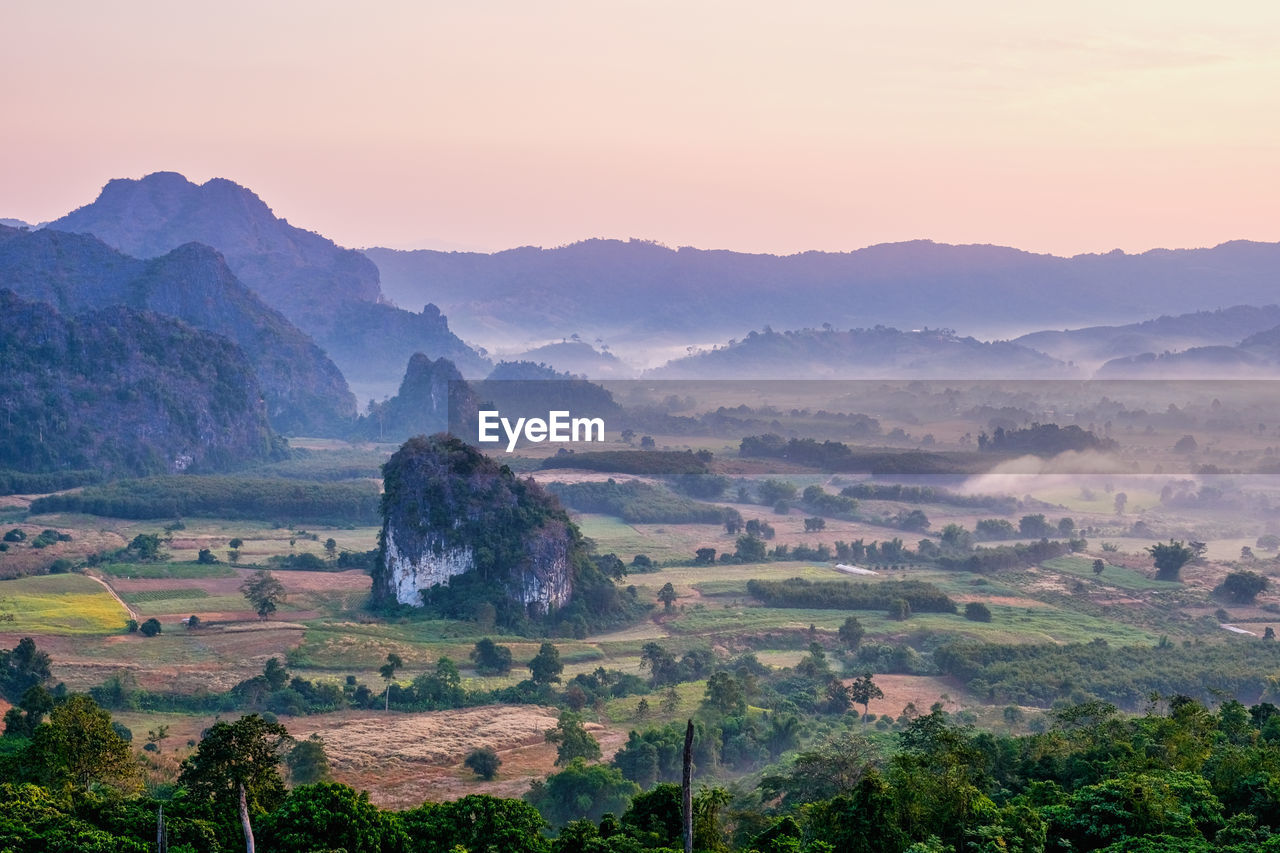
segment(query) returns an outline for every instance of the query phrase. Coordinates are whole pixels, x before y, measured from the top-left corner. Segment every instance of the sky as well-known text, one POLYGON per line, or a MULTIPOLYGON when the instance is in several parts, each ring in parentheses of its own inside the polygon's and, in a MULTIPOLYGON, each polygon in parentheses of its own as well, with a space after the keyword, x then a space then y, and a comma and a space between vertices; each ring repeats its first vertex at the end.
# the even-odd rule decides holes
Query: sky
POLYGON ((877 243, 922 238, 951 243, 992 243, 1057 254, 1215 245, 1229 239, 1280 240, 1280 3, 1237 0, 1043 3, 1024 0, 912 1, 898 3, 619 0, 335 3, 225 0, 209 3, 0 0, 0 217, 45 221, 91 201, 106 180, 172 169, 197 182, 223 176, 254 189, 278 214, 347 246, 492 250, 611 236, 752 252, 845 251, 877 243))

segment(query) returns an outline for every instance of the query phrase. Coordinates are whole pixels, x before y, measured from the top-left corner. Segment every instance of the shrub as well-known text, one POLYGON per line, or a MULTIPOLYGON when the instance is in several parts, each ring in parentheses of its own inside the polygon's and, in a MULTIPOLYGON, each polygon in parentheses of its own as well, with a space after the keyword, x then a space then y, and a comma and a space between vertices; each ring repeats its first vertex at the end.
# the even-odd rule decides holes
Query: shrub
POLYGON ((992 613, 988 606, 980 602, 968 602, 965 607, 964 614, 965 618, 971 621, 982 622, 990 622, 992 618, 992 613))
POLYGON ((464 765, 471 770, 481 779, 487 781, 493 779, 501 765, 501 760, 495 751, 488 747, 483 747, 472 750, 465 759, 464 765))

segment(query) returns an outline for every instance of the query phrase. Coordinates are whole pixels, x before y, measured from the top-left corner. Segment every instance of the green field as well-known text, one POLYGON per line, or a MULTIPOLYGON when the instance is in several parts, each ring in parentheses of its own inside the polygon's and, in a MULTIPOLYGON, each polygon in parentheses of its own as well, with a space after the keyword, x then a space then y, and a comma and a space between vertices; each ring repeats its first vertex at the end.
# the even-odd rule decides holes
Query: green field
POLYGON ((1177 582, 1159 581, 1138 572, 1124 567, 1107 564, 1102 575, 1095 575, 1093 571, 1093 560, 1085 557, 1064 556, 1043 562, 1043 567, 1093 581, 1103 585, 1133 591, 1175 590, 1183 586, 1177 582))
POLYGON ((0 623, 6 631, 40 634, 89 635, 122 633, 128 614, 102 585, 80 574, 38 576, 0 581, 0 611, 14 616, 13 620, 0 623))
POLYGON ((181 579, 188 580, 233 577, 236 573, 233 568, 225 564, 206 565, 193 562, 159 562, 155 563, 105 563, 97 567, 105 574, 117 578, 162 579, 181 579))

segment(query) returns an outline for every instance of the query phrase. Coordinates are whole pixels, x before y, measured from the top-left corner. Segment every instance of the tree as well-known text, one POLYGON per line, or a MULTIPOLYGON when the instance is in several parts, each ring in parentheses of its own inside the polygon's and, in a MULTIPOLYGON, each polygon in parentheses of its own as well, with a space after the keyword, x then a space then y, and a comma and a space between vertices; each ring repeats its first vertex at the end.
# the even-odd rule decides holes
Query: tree
POLYGON ((981 622, 990 622, 992 618, 992 614, 990 608, 982 602, 970 602, 966 604, 964 614, 967 620, 981 622))
POLYGON ((1114 498, 1114 507, 1116 515, 1123 515, 1127 506, 1128 498, 1127 494, 1123 492, 1118 492, 1114 498))
POLYGON ((397 670, 403 666, 403 660, 397 653, 389 653, 384 664, 380 667, 379 672, 380 676, 386 681, 386 685, 384 703, 384 711, 389 711, 389 690, 397 670))
POLYGON ((865 634, 865 628, 855 616, 849 616, 841 625, 838 632, 839 638, 846 648, 853 650, 857 648, 865 634))
POLYGON ((153 560, 159 558, 161 541, 159 536, 155 534, 137 534, 127 548, 134 553, 139 560, 153 560))
POLYGON ((190 615, 186 621, 186 628, 189 630, 198 630, 201 626, 201 621, 197 614, 190 615))
MULTIPOLYGON (((543 832, 545 821, 535 808, 525 802, 482 795, 469 795, 453 802, 427 803, 415 809, 400 813, 400 822, 411 841, 404 848, 420 853, 443 853, 447 851, 464 850, 474 853, 547 853, 549 846, 543 832)), ((401 848, 383 847, 384 852, 401 848)))
POLYGON ((217 564, 219 561, 214 553, 208 548, 198 550, 197 564, 208 565, 217 564))
POLYGON ((256 714, 241 717, 236 723, 218 722, 208 729, 193 754, 183 762, 178 781, 193 802, 209 804, 216 813, 227 815, 233 810, 238 811, 247 853, 254 853, 254 839, 251 820, 253 814, 263 814, 277 808, 284 799, 284 785, 277 768, 282 750, 292 739, 285 728, 277 723, 268 722, 256 714))
POLYGON ((485 637, 476 643, 470 654, 470 659, 474 662, 476 673, 482 676, 505 675, 512 669, 513 663, 512 651, 509 647, 496 644, 492 639, 485 637))
POLYGON ((751 535, 740 535, 736 541, 735 557, 742 562, 763 562, 767 557, 765 542, 761 539, 751 535))
POLYGON ((663 603, 665 612, 669 612, 673 609, 673 605, 678 597, 673 585, 667 581, 660 589, 657 595, 657 599, 663 603))
POLYGON ((242 594, 254 608, 261 620, 266 620, 287 597, 284 587, 269 571, 259 570, 244 581, 239 588, 242 594))
POLYGON ((549 642, 543 642, 537 654, 528 665, 531 675, 531 680, 537 685, 546 685, 559 682, 563 667, 557 647, 549 642))
POLYGON ((1222 582, 1220 590, 1237 603, 1245 604, 1253 602, 1256 596, 1268 588, 1269 582, 1266 577, 1256 572, 1245 570, 1230 572, 1222 582))
POLYGON ((708 678, 703 705, 721 715, 734 716, 743 714, 746 710, 746 701, 742 685, 731 673, 719 671, 714 673, 708 678))
POLYGON ((324 548, 327 557, 331 562, 336 559, 337 553, 337 541, 333 538, 327 538, 324 544, 324 548))
POLYGON ((1171 540, 1167 543, 1157 543, 1146 549, 1153 559, 1157 572, 1157 578, 1162 580, 1175 581, 1179 580, 1179 574, 1181 569, 1196 556, 1195 549, 1186 546, 1182 541, 1171 540))
POLYGON ((904 598, 895 598, 890 603, 888 609, 888 614, 889 618, 900 621, 903 621, 909 618, 911 614, 911 610, 909 602, 904 598))
MULTIPOLYGON (((546 819, 555 824, 563 824, 581 817, 597 821, 607 812, 617 814, 623 812, 627 804, 640 790, 636 784, 624 778, 619 770, 606 764, 588 764, 580 759, 571 762, 560 772, 550 776, 544 781, 535 781, 523 799, 536 807, 546 819)), ((505 853, 518 848, 494 845, 480 848, 505 853)))
POLYGON ((471 750, 463 764, 481 779, 487 781, 492 780, 503 762, 495 751, 489 747, 482 747, 471 750))
POLYGON ((1100 558, 1098 559, 1094 559, 1092 565, 1092 570, 1095 576, 1100 576, 1105 570, 1106 563, 1100 558))
POLYGON ((76 694, 55 705, 49 713, 49 721, 34 728, 30 752, 30 762, 48 785, 66 785, 85 792, 96 782, 119 789, 135 788, 139 778, 138 767, 128 744, 113 727, 110 714, 87 695, 76 694))
POLYGON ((573 711, 566 710, 561 712, 556 726, 546 731, 545 736, 546 742, 558 745, 555 766, 565 766, 575 759, 594 761, 602 757, 599 742, 585 729, 581 716, 573 711))
POLYGON ((716 548, 704 547, 696 549, 695 554, 695 563, 699 565, 709 565, 715 562, 716 556, 716 548))
POLYGON ((812 532, 821 531, 825 529, 826 522, 824 518, 820 517, 810 517, 804 519, 804 527, 806 532, 812 532))
POLYGON ((278 808, 261 819, 261 833, 264 839, 264 848, 276 853, 312 853, 316 851, 342 850, 346 853, 380 853, 385 850, 402 849, 399 844, 403 839, 398 826, 387 818, 370 800, 367 792, 359 792, 345 785, 326 781, 294 788, 278 808))
POLYGON ((868 672, 855 679, 850 685, 850 696, 853 702, 864 705, 864 722, 869 714, 869 701, 885 698, 881 688, 873 682, 872 673, 868 672))
POLYGON ((146 637, 154 637, 162 632, 162 625, 154 616, 141 623, 139 627, 139 633, 146 637))
POLYGON ((312 734, 309 738, 296 744, 289 753, 286 762, 290 772, 290 777, 294 785, 311 785, 330 780, 330 767, 323 739, 317 734, 312 734))

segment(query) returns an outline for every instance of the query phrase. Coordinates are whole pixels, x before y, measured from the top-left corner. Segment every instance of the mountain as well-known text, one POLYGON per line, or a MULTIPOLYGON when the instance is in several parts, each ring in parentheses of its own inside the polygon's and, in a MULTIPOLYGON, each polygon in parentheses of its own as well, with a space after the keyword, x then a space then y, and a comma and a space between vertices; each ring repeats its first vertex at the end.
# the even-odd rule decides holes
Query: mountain
POLYGON ((1031 349, 1009 342, 986 343, 945 330, 901 331, 884 327, 850 330, 818 329, 778 332, 766 328, 763 332, 752 331, 742 340, 675 360, 646 374, 651 377, 669 379, 694 379, 883 378, 891 376, 918 378, 1073 378, 1078 374, 1063 363, 1031 349))
POLYGON ((27 229, 32 227, 30 224, 18 219, 6 218, 0 218, 0 226, 12 228, 27 229))
POLYGON ((395 301, 413 305, 429 298, 453 317, 456 330, 474 341, 543 340, 579 334, 609 338, 615 349, 724 339, 745 328, 800 328, 828 323, 842 327, 886 325, 907 329, 941 325, 997 338, 1034 329, 1143 319, 1153 312, 1182 313, 1239 304, 1264 304, 1275 301, 1275 270, 1280 267, 1280 244, 1237 241, 1210 249, 1156 250, 1136 255, 1115 252, 1063 258, 986 245, 946 245, 920 241, 878 245, 846 253, 807 252, 786 257, 688 248, 673 249, 645 241, 592 240, 552 249, 526 247, 493 254, 366 249, 379 268, 384 291, 395 301))
POLYGON ((540 346, 515 356, 513 360, 549 364, 557 370, 594 379, 632 378, 636 373, 614 355, 606 350, 598 350, 586 341, 563 341, 540 346))
POLYGON ((272 458, 282 452, 269 427, 254 372, 240 350, 224 337, 197 330, 180 321, 151 312, 117 306, 67 318, 45 303, 24 300, 9 290, 0 290, 0 365, 0 400, 6 429, 0 432, 0 467, 29 472, 92 469, 111 476, 222 470, 272 458))
POLYGON ((1240 306, 1214 311, 1204 311, 1174 316, 1165 316, 1137 323, 1118 326, 1096 326, 1071 330, 1036 332, 1016 338, 1014 342, 1040 351, 1059 359, 1092 366, 1114 359, 1150 353, 1174 352, 1197 347, 1233 345, 1250 335, 1280 325, 1280 306, 1268 305, 1263 307, 1240 306))
POLYGON ((218 253, 204 245, 187 244, 152 260, 141 260, 121 253, 92 236, 50 230, 24 231, 0 227, 0 284, 25 298, 48 303, 67 315, 120 304, 182 319, 196 328, 226 336, 240 346, 251 363, 266 400, 268 416, 277 431, 328 434, 347 428, 356 414, 355 401, 341 373, 315 343, 241 284, 218 253))
POLYGON ((95 201, 47 225, 53 229, 93 235, 127 254, 147 258, 159 256, 189 242, 199 242, 219 250, 238 279, 318 341, 351 380, 395 380, 387 367, 404 364, 415 351, 450 358, 466 372, 483 375, 489 363, 449 331, 446 319, 431 305, 420 315, 382 303, 378 268, 360 252, 342 248, 321 235, 294 226, 279 217, 251 190, 219 177, 198 186, 178 173, 158 172, 139 179, 110 180, 95 201))
POLYGON ((421 352, 411 357, 397 395, 383 402, 373 404, 367 414, 361 419, 356 431, 359 437, 381 441, 402 441, 411 436, 448 431, 458 434, 468 425, 472 426, 468 434, 474 431, 477 403, 473 392, 453 363, 443 358, 434 361, 421 352))

